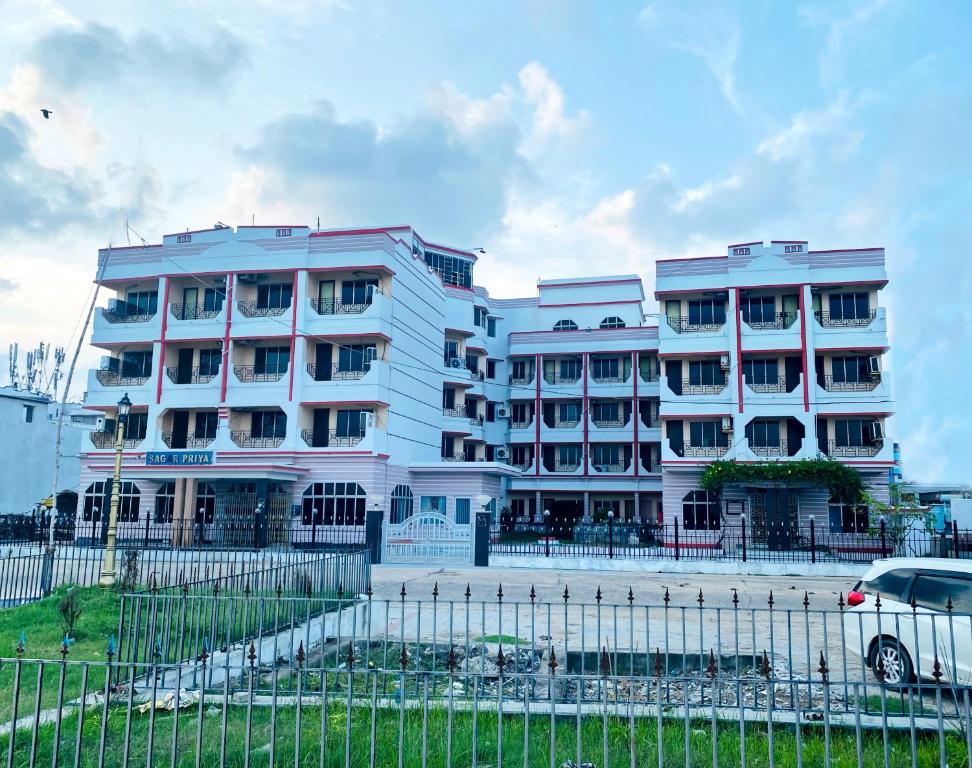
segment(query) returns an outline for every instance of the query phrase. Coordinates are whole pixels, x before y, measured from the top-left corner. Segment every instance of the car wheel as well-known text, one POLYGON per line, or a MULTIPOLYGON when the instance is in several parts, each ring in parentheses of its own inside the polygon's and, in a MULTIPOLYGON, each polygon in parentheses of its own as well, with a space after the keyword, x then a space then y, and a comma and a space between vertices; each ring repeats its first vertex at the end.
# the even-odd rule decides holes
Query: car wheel
POLYGON ((875 643, 872 655, 871 668, 877 678, 885 685, 891 687, 898 687, 909 684, 913 678, 913 666, 909 654, 897 640, 892 638, 882 638, 875 643))

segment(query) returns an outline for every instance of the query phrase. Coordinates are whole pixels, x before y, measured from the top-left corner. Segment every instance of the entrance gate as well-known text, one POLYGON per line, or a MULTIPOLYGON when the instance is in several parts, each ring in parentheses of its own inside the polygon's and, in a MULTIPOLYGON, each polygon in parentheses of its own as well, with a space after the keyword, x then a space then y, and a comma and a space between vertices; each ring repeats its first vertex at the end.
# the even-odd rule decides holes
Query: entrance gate
POLYGON ((425 512, 413 516, 399 524, 385 523, 382 540, 383 553, 382 563, 398 563, 471 564, 471 525, 458 525, 441 513, 425 512))

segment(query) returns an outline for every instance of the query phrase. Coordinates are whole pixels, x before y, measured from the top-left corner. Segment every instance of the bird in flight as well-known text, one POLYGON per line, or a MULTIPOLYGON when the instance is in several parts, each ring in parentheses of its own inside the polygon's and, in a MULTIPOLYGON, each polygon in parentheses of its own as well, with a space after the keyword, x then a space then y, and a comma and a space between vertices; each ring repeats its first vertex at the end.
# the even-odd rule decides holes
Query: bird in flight
POLYGON ((50 116, 53 115, 53 111, 47 108, 41 108, 41 113, 45 119, 50 119, 50 116))

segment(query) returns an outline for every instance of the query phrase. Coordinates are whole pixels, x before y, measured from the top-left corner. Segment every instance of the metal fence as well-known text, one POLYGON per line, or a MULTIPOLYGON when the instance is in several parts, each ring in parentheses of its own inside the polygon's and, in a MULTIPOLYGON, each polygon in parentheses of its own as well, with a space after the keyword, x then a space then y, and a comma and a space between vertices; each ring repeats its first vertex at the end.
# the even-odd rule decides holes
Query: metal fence
POLYGON ((132 596, 119 643, 107 645, 105 661, 72 660, 69 647, 58 661, 0 660, 0 748, 9 765, 124 765, 131 763, 182 765, 468 766, 755 765, 968 765, 972 750, 969 679, 962 679, 972 658, 971 617, 953 611, 927 616, 919 606, 889 611, 874 596, 857 608, 804 596, 802 609, 778 609, 772 595, 701 595, 690 605, 675 605, 668 595, 603 595, 599 589, 548 595, 497 593, 475 597, 455 584, 422 596, 409 594, 404 584, 398 599, 297 598, 269 599, 243 595, 149 593, 132 596), (890 688, 882 663, 868 663, 871 627, 879 639, 877 650, 930 637, 929 646, 909 645, 916 660, 916 679, 890 688), (264 618, 224 636, 226 610, 264 618), (201 616, 189 632, 178 621, 185 616, 201 616), (152 634, 174 625, 157 646, 152 634), (148 643, 149 655, 130 652, 148 643), (330 603, 323 614, 314 603, 330 603))
POLYGON ((802 525, 773 523, 753 524, 743 518, 729 526, 722 527, 717 520, 698 521, 697 526, 688 528, 676 519, 672 524, 648 524, 607 521, 596 524, 572 524, 533 522, 510 522, 499 525, 491 535, 490 554, 532 557, 614 558, 665 560, 699 560, 785 562, 849 562, 868 563, 879 557, 906 556, 931 556, 951 558, 972 558, 972 530, 959 530, 955 524, 945 531, 901 530, 880 520, 872 527, 845 531, 835 527, 816 524, 812 519, 802 525))

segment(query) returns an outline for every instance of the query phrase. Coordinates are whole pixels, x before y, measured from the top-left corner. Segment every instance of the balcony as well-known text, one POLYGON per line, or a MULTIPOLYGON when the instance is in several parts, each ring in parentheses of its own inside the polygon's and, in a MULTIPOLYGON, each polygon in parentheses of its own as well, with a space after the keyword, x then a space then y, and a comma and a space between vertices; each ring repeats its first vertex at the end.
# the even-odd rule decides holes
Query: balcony
POLYGON ((311 378, 317 381, 342 381, 361 380, 370 370, 370 365, 359 369, 352 369, 342 368, 340 363, 331 364, 329 368, 323 366, 319 367, 314 363, 306 363, 306 369, 311 378), (319 373, 324 375, 319 378, 319 373))
POLYGON ((533 467, 533 463, 531 460, 530 462, 518 463, 511 463, 511 467, 521 472, 526 472, 530 471, 533 467))
POLYGON ((176 437, 173 432, 162 432, 162 440, 165 445, 172 449, 199 449, 209 447, 215 440, 215 435, 211 436, 197 436, 190 434, 176 437))
POLYGON ((883 447, 883 443, 874 443, 867 445, 847 445, 839 444, 834 440, 830 440, 827 444, 825 453, 830 457, 837 458, 875 457, 883 447))
POLYGON ((592 374, 592 381, 599 384, 617 384, 626 383, 629 378, 621 374, 605 374, 592 374))
POLYGON ((698 383, 693 383, 688 379, 682 380, 682 395, 713 395, 722 393, 726 388, 727 384, 726 381, 719 383, 710 383, 706 384, 698 383))
POLYGON ((708 322, 692 321, 689 317, 685 316, 677 317, 671 315, 666 318, 668 326, 677 333, 691 333, 714 332, 720 331, 725 325, 725 321, 719 322, 708 322))
POLYGON ((604 419, 593 418, 592 421, 593 425, 599 429, 620 429, 628 426, 629 420, 624 418, 604 419))
POLYGON ((222 306, 217 308, 211 307, 207 307, 203 304, 194 304, 174 303, 170 305, 170 314, 174 319, 187 321, 196 320, 204 320, 213 319, 220 315, 222 311, 222 306))
POLYGON ((142 386, 149 380, 150 376, 133 376, 109 369, 98 369, 95 373, 98 382, 103 386, 125 386, 129 387, 142 386))
POLYGON ((689 444, 683 446, 681 452, 675 451, 677 455, 694 458, 718 458, 724 456, 728 450, 728 445, 722 446, 702 446, 689 444))
POLYGON ((745 379, 746 387, 755 393, 786 393, 790 391, 787 386, 787 382, 786 377, 781 375, 777 377, 777 381, 756 382, 752 382, 748 379, 745 379))
POLYGON ((360 314, 364 312, 371 306, 372 302, 370 301, 359 303, 346 303, 336 300, 327 300, 316 298, 311 300, 311 308, 319 315, 348 314, 360 314))
POLYGON ((528 420, 516 421, 510 421, 510 430, 522 429, 526 429, 530 427, 533 423, 532 418, 528 420))
POLYGON ((814 315, 819 325, 824 328, 864 328, 870 325, 877 315, 876 309, 872 309, 865 313, 859 317, 846 317, 842 314, 838 316, 833 315, 829 312, 821 311, 815 311, 814 315))
POLYGON ((788 448, 788 442, 781 439, 778 444, 772 445, 758 445, 748 444, 749 450, 756 455, 762 457, 785 457, 790 455, 788 448))
POLYGON ((549 384, 575 384, 579 382, 581 377, 580 372, 575 376, 566 375, 558 372, 548 373, 543 374, 544 381, 549 384))
POLYGON ((748 327, 754 330, 782 330, 789 329, 797 321, 798 313, 794 312, 778 312, 768 317, 765 315, 758 319, 752 316, 748 320, 744 318, 743 321, 748 327))
POLYGON ((279 382, 287 371, 287 369, 269 370, 257 370, 257 367, 252 365, 236 365, 234 368, 234 373, 237 379, 243 383, 268 383, 279 382))
POLYGON ((547 469, 551 472, 562 473, 573 473, 578 471, 581 465, 579 461, 575 462, 568 462, 564 463, 560 462, 555 462, 553 465, 553 469, 547 469))
POLYGON ((600 473, 610 473, 619 474, 627 472, 630 467, 630 464, 617 463, 605 464, 592 463, 592 466, 595 472, 600 473))
POLYGON ((829 392, 867 392, 872 391, 880 385, 881 380, 878 376, 856 381, 844 381, 846 380, 835 381, 832 375, 824 375, 823 388, 829 392))
POLYGON ((300 434, 304 442, 310 447, 354 447, 360 444, 365 437, 364 433, 348 435, 344 434, 340 434, 336 431, 331 431, 326 434, 326 442, 320 439, 323 435, 319 433, 315 435, 314 429, 302 429, 300 434))
POLYGON ((543 425, 549 429, 575 429, 580 423, 580 418, 574 419, 563 419, 558 417, 553 420, 553 423, 544 420, 543 425))
MULTIPOLYGON (((116 442, 116 435, 113 433, 95 431, 90 433, 90 438, 93 445, 99 449, 114 449, 116 442)), ((125 437, 122 442, 123 449, 133 449, 138 447, 144 440, 144 436, 140 437, 125 437)))
POLYGON ((122 324, 141 323, 150 321, 155 317, 156 313, 136 313, 120 312, 116 310, 110 310, 104 307, 101 314, 107 322, 111 324, 122 324))
POLYGON ((443 408, 442 411, 443 416, 453 418, 466 419, 466 410, 464 405, 460 405, 452 408, 443 408))
POLYGON ((520 376, 521 377, 513 376, 509 376, 509 383, 514 386, 527 386, 533 383, 534 379, 532 372, 528 377, 520 376))
POLYGON ((188 369, 182 369, 178 367, 166 367, 166 374, 170 381, 174 384, 180 385, 185 384, 209 384, 215 379, 219 372, 218 370, 202 369, 195 367, 188 369))
POLYGON ((290 309, 290 306, 271 307, 267 306, 260 306, 257 301, 238 301, 237 306, 240 312, 244 317, 253 318, 277 317, 282 315, 290 309))
POLYGON ((640 416, 640 420, 642 425, 647 428, 660 428, 661 421, 657 412, 653 414, 651 413, 646 414, 642 413, 640 416))
POLYGON ((285 438, 282 436, 272 436, 254 435, 250 430, 232 430, 230 434, 232 440, 239 448, 277 448, 283 443, 285 438))

